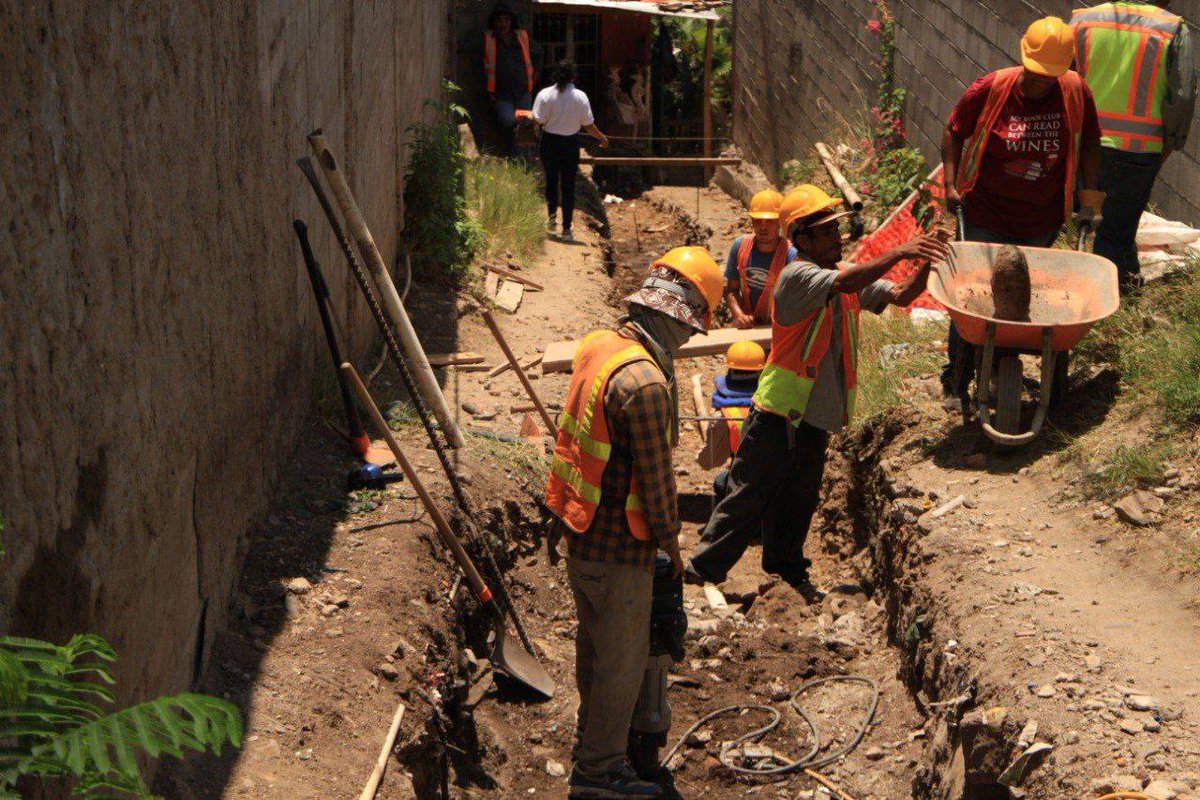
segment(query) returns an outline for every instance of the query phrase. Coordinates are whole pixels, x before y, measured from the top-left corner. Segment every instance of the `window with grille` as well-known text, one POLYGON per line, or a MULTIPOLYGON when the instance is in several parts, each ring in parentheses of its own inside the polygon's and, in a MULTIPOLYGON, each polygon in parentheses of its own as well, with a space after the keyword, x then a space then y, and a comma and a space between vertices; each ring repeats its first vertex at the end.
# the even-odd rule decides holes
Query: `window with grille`
POLYGON ((542 84, 547 86, 551 81, 553 66, 560 60, 570 60, 576 64, 578 73, 576 85, 592 97, 597 97, 599 67, 600 19, 599 14, 586 14, 541 12, 534 14, 531 29, 531 36, 542 45, 545 66, 542 84))

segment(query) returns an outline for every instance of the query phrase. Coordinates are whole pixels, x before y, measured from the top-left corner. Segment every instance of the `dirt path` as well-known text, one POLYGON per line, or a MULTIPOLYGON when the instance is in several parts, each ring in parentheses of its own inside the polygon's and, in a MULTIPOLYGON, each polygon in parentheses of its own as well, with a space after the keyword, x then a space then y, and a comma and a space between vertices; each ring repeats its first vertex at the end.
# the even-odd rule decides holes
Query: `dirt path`
POLYGON ((929 530, 921 545, 927 561, 924 581, 940 598, 939 607, 951 615, 939 625, 980 668, 980 684, 995 688, 995 702, 1021 710, 1058 736, 1058 760, 1066 789, 1085 790, 1092 779, 1114 773, 1168 779, 1200 770, 1200 619, 1196 614, 1194 595, 1139 560, 1131 560, 1108 543, 1130 536, 1120 522, 1095 520, 1092 506, 1065 501, 1050 458, 1026 466, 1014 457, 961 455, 945 445, 935 458, 910 461, 892 471, 898 483, 933 492, 938 506, 963 495, 966 504, 937 519, 924 515, 918 524, 929 530), (1134 698, 1155 697, 1149 704, 1134 698))

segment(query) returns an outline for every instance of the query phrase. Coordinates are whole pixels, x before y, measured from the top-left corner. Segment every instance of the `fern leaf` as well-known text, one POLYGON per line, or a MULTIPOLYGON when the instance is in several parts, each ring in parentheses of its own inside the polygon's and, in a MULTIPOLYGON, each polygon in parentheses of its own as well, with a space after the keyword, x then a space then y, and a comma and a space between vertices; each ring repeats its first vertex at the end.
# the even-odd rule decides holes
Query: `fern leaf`
POLYGON ((235 706, 223 700, 193 693, 186 693, 139 704, 105 717, 82 724, 33 747, 28 758, 17 767, 22 773, 63 768, 76 776, 97 773, 127 777, 138 775, 134 752, 135 748, 154 756, 165 753, 181 758, 185 749, 219 753, 226 742, 239 746, 242 738, 241 718, 235 706))
POLYGON ((0 708, 6 709, 20 706, 25 700, 28 690, 28 674, 25 668, 18 658, 10 652, 0 649, 0 708))

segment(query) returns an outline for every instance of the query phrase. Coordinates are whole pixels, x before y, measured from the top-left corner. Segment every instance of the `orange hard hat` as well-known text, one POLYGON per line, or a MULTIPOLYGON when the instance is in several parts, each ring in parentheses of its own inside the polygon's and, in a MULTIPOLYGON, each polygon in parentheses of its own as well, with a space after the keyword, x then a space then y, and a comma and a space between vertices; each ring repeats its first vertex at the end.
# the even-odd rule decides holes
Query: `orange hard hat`
POLYGON ((652 267, 662 267, 672 270, 686 279, 696 288, 703 297, 708 307, 703 323, 705 328, 711 323, 711 314, 721 302, 725 285, 725 280, 721 269, 705 247, 697 246, 685 246, 672 249, 652 264, 652 267))
POLYGON ((803 220, 810 225, 835 220, 847 215, 852 212, 832 212, 844 202, 839 198, 832 197, 822 189, 812 184, 804 184, 790 191, 782 201, 779 211, 780 235, 790 239, 793 224, 803 220))
POLYGON ((754 219, 778 219, 780 205, 784 196, 775 190, 763 190, 755 194, 751 199, 749 206, 749 216, 754 219))
POLYGON ((728 368, 749 371, 760 371, 765 368, 766 360, 766 354, 761 345, 753 341, 739 341, 729 347, 726 353, 726 363, 728 368))
POLYGON ((1036 21, 1030 25, 1021 41, 1022 63, 1025 68, 1037 74, 1054 77, 1061 76, 1069 70, 1075 55, 1074 31, 1065 21, 1057 17, 1046 17, 1036 21))

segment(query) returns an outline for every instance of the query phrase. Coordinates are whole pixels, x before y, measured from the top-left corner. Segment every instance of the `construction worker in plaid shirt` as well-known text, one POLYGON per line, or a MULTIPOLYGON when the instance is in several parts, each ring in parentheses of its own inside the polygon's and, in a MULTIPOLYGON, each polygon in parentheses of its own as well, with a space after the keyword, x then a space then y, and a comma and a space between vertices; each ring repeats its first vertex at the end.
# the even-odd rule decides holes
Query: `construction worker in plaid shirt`
MULTIPOLYGON (((703 247, 676 247, 654 263, 640 290, 626 298, 627 313, 617 330, 598 330, 584 339, 576 354, 547 486, 546 502, 568 543, 568 575, 577 609, 576 678, 580 699, 574 764, 570 779, 570 798, 660 797, 670 777, 656 765, 640 777, 630 763, 631 729, 650 653, 653 566, 659 549, 669 554, 676 580, 682 576, 676 487, 671 455, 677 440, 678 421, 673 356, 692 335, 706 330, 725 286, 721 270, 703 247)), ((657 719, 670 719, 669 703, 657 719)), ((659 729, 654 736, 665 740, 666 732, 659 729)))

